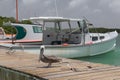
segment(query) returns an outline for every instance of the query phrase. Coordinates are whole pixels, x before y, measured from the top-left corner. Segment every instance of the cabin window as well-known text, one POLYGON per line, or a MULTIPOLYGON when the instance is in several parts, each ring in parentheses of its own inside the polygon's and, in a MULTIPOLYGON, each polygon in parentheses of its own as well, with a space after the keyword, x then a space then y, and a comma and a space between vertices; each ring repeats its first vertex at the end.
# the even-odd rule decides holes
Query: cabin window
POLYGON ((100 36, 100 39, 104 39, 104 36, 100 36))
POLYGON ((96 37, 95 35, 93 38, 92 36, 92 41, 97 41, 98 39, 97 35, 96 37))
POLYGON ((80 34, 81 32, 80 26, 79 23, 78 23, 75 21, 69 23, 71 23, 71 26, 72 34, 80 34))
POLYGON ((33 25, 33 29, 34 33, 42 33, 42 27, 34 26, 33 25))

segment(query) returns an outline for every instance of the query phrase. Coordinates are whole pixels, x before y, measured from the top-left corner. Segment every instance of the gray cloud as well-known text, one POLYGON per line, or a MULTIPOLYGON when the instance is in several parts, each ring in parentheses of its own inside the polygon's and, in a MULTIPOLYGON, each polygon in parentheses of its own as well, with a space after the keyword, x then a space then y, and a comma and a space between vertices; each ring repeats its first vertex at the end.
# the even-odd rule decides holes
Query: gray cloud
MULTIPOLYGON (((119 28, 120 24, 120 14, 120 0, 57 0, 55 1, 57 1, 58 14, 59 16, 75 18, 82 18, 84 16, 93 23, 96 25, 94 26, 107 27, 115 27, 119 28)), ((55 8, 55 4, 54 1, 56 0, 22 0, 18 0, 19 2, 19 19, 22 19, 37 16, 56 16, 55 8)), ((11 16, 15 17, 15 0, 1 0, 0 3, 0 16, 11 16)))

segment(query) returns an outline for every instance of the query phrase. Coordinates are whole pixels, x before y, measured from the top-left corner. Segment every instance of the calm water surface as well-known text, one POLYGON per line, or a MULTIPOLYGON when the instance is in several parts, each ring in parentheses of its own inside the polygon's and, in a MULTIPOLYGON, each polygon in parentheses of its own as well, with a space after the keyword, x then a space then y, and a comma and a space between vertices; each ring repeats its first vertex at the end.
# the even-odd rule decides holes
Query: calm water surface
POLYGON ((119 65, 120 67, 120 33, 117 39, 117 44, 115 50, 107 53, 95 56, 89 57, 77 58, 75 59, 81 60, 93 62, 106 64, 115 65, 119 65))

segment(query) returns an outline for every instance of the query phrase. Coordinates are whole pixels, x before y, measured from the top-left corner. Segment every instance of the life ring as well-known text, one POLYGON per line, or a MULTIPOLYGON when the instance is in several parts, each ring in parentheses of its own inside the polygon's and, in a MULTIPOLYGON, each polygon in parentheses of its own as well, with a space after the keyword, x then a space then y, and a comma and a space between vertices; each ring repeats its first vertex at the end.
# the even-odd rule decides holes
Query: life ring
POLYGON ((62 46, 68 46, 70 44, 66 43, 63 43, 62 46))
POLYGON ((90 45, 94 43, 91 41, 86 43, 88 45, 90 45))

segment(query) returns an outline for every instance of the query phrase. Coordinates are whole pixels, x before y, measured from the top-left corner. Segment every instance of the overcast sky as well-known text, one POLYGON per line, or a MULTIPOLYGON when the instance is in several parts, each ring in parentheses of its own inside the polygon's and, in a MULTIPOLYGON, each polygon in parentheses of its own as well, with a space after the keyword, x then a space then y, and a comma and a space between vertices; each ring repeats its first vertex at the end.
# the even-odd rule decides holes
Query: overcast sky
MULTIPOLYGON (((109 27, 116 28, 120 28, 120 0, 56 0, 57 7, 58 11, 58 15, 61 17, 74 18, 81 18, 85 17, 96 26, 99 27, 106 27, 111 28, 109 27)), ((30 17, 45 16, 56 16, 55 5, 55 0, 18 0, 19 2, 19 19, 25 19, 30 17)), ((0 0, 0 16, 4 16, 15 17, 15 0, 0 0)))

